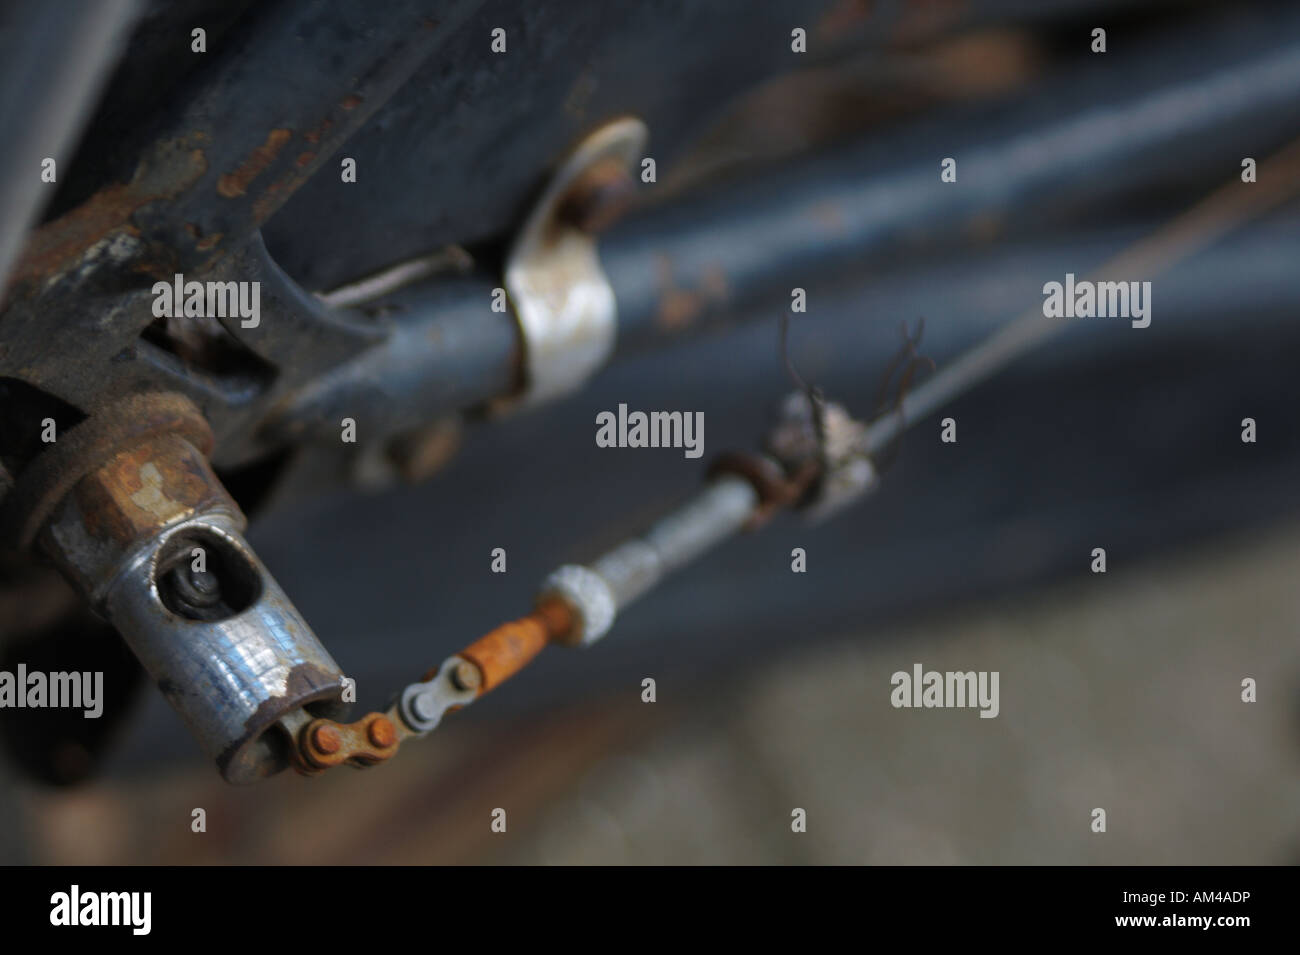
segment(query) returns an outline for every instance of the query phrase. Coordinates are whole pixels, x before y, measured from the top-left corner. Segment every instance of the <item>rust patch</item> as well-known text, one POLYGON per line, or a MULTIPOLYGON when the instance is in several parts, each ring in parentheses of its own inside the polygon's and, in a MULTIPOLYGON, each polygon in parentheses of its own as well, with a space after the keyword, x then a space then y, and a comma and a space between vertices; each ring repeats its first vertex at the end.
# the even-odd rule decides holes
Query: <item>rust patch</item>
POLYGON ((280 718, 311 702, 338 698, 339 688, 339 676, 312 663, 304 662, 294 666, 287 675, 284 695, 263 700, 244 722, 244 735, 239 739, 231 742, 215 759, 224 778, 233 783, 247 783, 273 774, 283 767, 279 761, 257 751, 255 744, 280 718))
POLYGON ((625 213, 635 199, 636 187, 622 160, 608 158, 598 162, 581 175, 560 203, 558 215, 589 235, 604 231, 625 213))
POLYGON ((382 749, 386 749, 395 745, 398 741, 395 726, 386 718, 382 717, 371 722, 367 734, 368 738, 372 745, 382 749))
POLYGON ((300 167, 305 167, 311 163, 314 160, 316 153, 308 151, 300 154, 296 160, 296 165, 300 167))
POLYGON ((702 305, 698 297, 677 287, 671 259, 664 255, 656 255, 655 259, 659 285, 661 290, 657 315, 658 324, 669 331, 677 331, 689 325, 697 315, 702 305))
POLYGON ((254 220, 259 223, 265 221, 279 206, 302 180, 301 176, 292 175, 268 185, 261 196, 255 201, 252 208, 254 220))
POLYGON ((153 160, 142 161, 129 183, 114 183, 95 193, 79 206, 34 231, 13 271, 10 288, 55 277, 75 266, 86 251, 100 242, 115 235, 139 236, 139 232, 130 221, 137 210, 152 202, 174 198, 196 182, 208 170, 205 154, 188 142, 169 142, 159 143, 153 150, 153 160))
POLYGON ((344 98, 340 103, 341 108, 346 111, 350 111, 354 109, 362 103, 362 98, 354 93, 344 98))
POLYGON ((460 655, 479 668, 481 677, 477 695, 488 692, 521 670, 537 656, 550 640, 547 622, 535 614, 501 625, 461 651, 460 655))
POLYGON ((904 43, 919 40, 955 25, 968 12, 969 0, 913 0, 903 6, 903 10, 893 30, 895 42, 904 43))
POLYGON ((325 117, 320 124, 304 133, 303 138, 308 142, 314 145, 319 143, 324 135, 331 129, 334 124, 332 119, 325 117))
POLYGON ((657 322, 660 327, 673 333, 688 327, 710 306, 725 301, 729 292, 729 284, 724 270, 716 264, 708 266, 701 274, 699 287, 694 289, 679 286, 676 280, 672 262, 666 255, 656 255, 656 265, 660 289, 659 306, 657 312, 657 322))
POLYGON ((838 39, 845 33, 863 26, 871 17, 875 5, 873 0, 839 0, 829 7, 816 25, 815 32, 819 39, 838 39))
POLYGON ((204 237, 201 229, 198 225, 191 223, 185 223, 184 228, 187 234, 192 238, 196 240, 195 244, 195 248, 200 251, 208 251, 218 245, 224 233, 214 233, 208 236, 204 237))
POLYGON ((183 439, 205 456, 212 450, 213 435, 199 411, 186 397, 172 394, 147 394, 133 396, 107 406, 94 416, 76 426, 26 468, 18 484, 5 500, 0 517, 0 537, 6 536, 21 548, 28 547, 55 508, 80 480, 102 468, 121 451, 147 443, 183 439))
POLYGON ((701 288, 706 297, 714 302, 721 302, 727 299, 729 292, 729 286, 725 270, 715 262, 704 269, 701 279, 701 288))
POLYGON ((176 435, 162 435, 120 452, 77 484, 73 492, 81 522, 92 537, 112 541, 121 547, 151 537, 166 524, 211 506, 224 504, 227 497, 192 445, 176 435))
POLYGON ((1002 217, 998 212, 988 211, 973 216, 966 224, 965 231, 972 241, 983 244, 988 244, 998 239, 1001 235, 1004 225, 1002 217))
POLYGON ((334 767, 346 764, 359 769, 384 762, 395 754, 401 739, 398 729, 386 714, 371 713, 356 722, 345 724, 326 719, 317 719, 301 730, 293 748, 291 760, 296 770, 303 775, 315 775, 334 767))
POLYGON ((82 251, 118 230, 137 236, 139 231, 129 224, 130 215, 146 200, 132 194, 129 185, 114 184, 91 196, 85 203, 35 231, 28 242, 24 255, 15 268, 13 278, 14 284, 59 273, 72 264, 82 251))
POLYGON ((398 437, 390 445, 387 451, 388 457, 402 479, 413 484, 424 481, 439 471, 454 458, 461 445, 461 429, 457 418, 443 418, 426 427, 398 437))
POLYGON ((293 135, 289 129, 277 128, 270 132, 265 143, 255 148, 237 169, 220 177, 217 187, 218 194, 226 198, 236 198, 244 195, 252 181, 268 168, 293 135))
POLYGON ((829 232, 841 236, 846 230, 846 223, 842 211, 835 202, 822 202, 813 206, 810 211, 812 217, 819 226, 829 232))
POLYGON ((336 728, 327 723, 316 726, 311 739, 312 745, 322 753, 331 755, 339 752, 342 746, 342 739, 336 728))
POLYGON ((659 324, 666 329, 676 331, 688 327, 699 315, 705 305, 701 296, 684 290, 676 289, 666 293, 660 301, 659 316, 659 324))

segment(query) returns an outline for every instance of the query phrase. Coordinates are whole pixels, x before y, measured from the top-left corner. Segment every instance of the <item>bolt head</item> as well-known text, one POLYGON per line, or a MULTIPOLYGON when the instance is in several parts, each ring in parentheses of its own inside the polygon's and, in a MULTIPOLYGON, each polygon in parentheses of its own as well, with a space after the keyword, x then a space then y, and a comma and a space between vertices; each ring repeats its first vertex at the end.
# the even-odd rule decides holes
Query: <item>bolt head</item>
POLYGON ((426 693, 417 693, 410 698, 410 708, 418 719, 426 721, 433 720, 438 716, 435 704, 430 694, 426 693))
POLYGON ((208 570, 196 571, 191 567, 188 572, 189 582, 197 591, 205 595, 218 595, 220 591, 220 581, 214 573, 208 570))
POLYGON ((476 691, 482 686, 482 675, 478 666, 471 662, 462 660, 453 667, 450 674, 453 684, 462 691, 476 691))
POLYGON ((396 730, 388 718, 380 717, 370 724, 367 735, 371 743, 378 748, 385 749, 394 745, 396 741, 396 730))
POLYGON ((335 727, 328 725, 321 725, 314 730, 312 740, 314 747, 323 754, 331 755, 339 752, 342 747, 342 738, 335 727))

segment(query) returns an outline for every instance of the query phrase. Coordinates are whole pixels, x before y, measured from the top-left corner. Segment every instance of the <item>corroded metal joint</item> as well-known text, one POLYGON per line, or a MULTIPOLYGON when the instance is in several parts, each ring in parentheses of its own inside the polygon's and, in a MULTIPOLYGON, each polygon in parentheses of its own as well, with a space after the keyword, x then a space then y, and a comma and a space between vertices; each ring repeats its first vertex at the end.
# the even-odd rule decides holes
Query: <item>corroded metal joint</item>
POLYGON ((371 713, 356 722, 345 724, 322 718, 315 719, 301 728, 298 734, 294 760, 296 769, 303 775, 315 775, 328 769, 343 765, 359 768, 364 768, 385 762, 396 753, 402 737, 398 727, 387 714, 371 713))
POLYGON ((244 784, 278 771, 288 764, 290 744, 276 725, 285 715, 309 706, 314 716, 340 715, 344 679, 337 666, 241 534, 247 521, 207 463, 212 437, 198 410, 181 395, 134 396, 79 424, 22 472, 2 516, 11 542, 41 550, 122 635, 227 780, 244 784))
POLYGON ((792 466, 793 474, 789 472, 771 456, 749 452, 725 452, 711 463, 708 474, 710 480, 727 474, 737 476, 749 482, 757 494, 759 503, 744 529, 750 531, 760 528, 781 510, 795 506, 808 494, 810 488, 815 485, 821 470, 820 461, 812 457, 792 466))
POLYGON ((878 474, 867 451, 866 426, 854 418, 840 404, 825 402, 817 408, 804 392, 793 392, 783 402, 777 421, 767 438, 766 449, 793 478, 803 475, 806 480, 805 490, 794 504, 813 522, 821 521, 874 490, 878 482, 878 474))

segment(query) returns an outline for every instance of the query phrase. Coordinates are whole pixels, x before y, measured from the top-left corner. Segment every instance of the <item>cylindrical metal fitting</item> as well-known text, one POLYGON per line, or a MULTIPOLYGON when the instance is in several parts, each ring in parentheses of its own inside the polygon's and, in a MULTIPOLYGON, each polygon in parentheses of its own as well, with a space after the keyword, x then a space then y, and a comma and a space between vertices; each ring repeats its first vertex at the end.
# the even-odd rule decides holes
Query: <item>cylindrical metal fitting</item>
POLYGON ((543 584, 538 599, 559 599, 574 611, 575 620, 564 642, 586 646, 601 638, 611 627, 618 612, 653 587, 666 575, 697 558, 744 527, 759 506, 758 494, 750 482, 732 474, 715 479, 697 496, 653 525, 644 535, 623 543, 587 566, 565 565, 550 575, 543 584))
MULTIPOLYGON (((80 444, 82 460, 61 462, 83 476, 50 507, 35 542, 122 635, 228 781, 243 784, 276 772, 288 765, 289 741, 276 726, 281 718, 305 706, 313 716, 342 716, 341 694, 345 681, 338 667, 242 536, 245 519, 211 470, 202 449, 204 428, 142 432, 108 421, 109 439, 84 431, 63 453, 80 444)), ((181 409, 180 417, 191 424, 198 411, 181 409)), ((73 430, 98 427, 93 418, 73 430)), ((162 400, 180 408, 174 396, 162 400)))
POLYGON ((289 741, 276 726, 281 718, 305 706, 313 716, 342 717, 346 708, 340 701, 344 680, 339 668, 280 587, 239 533, 239 526, 228 513, 214 512, 169 527, 137 552, 103 594, 102 608, 227 780, 234 783, 252 782, 287 767, 289 741), (220 585, 220 605, 214 610, 185 601, 173 578, 191 573, 199 552, 220 585))

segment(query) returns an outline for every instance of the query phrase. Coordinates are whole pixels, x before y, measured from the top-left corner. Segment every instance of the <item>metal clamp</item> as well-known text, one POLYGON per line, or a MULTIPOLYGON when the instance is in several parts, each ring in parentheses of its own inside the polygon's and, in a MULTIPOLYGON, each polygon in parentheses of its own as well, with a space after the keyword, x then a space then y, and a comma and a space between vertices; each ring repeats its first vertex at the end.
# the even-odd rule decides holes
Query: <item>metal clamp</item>
POLYGON ((647 127, 637 118, 624 118, 607 124, 588 136, 559 168, 525 224, 508 255, 504 283, 520 328, 524 357, 525 383, 522 401, 530 405, 577 389, 611 354, 616 336, 616 304, 613 289, 601 266, 591 226, 572 215, 573 201, 596 179, 608 178, 611 169, 626 179, 625 170, 634 164, 647 139, 647 127))

